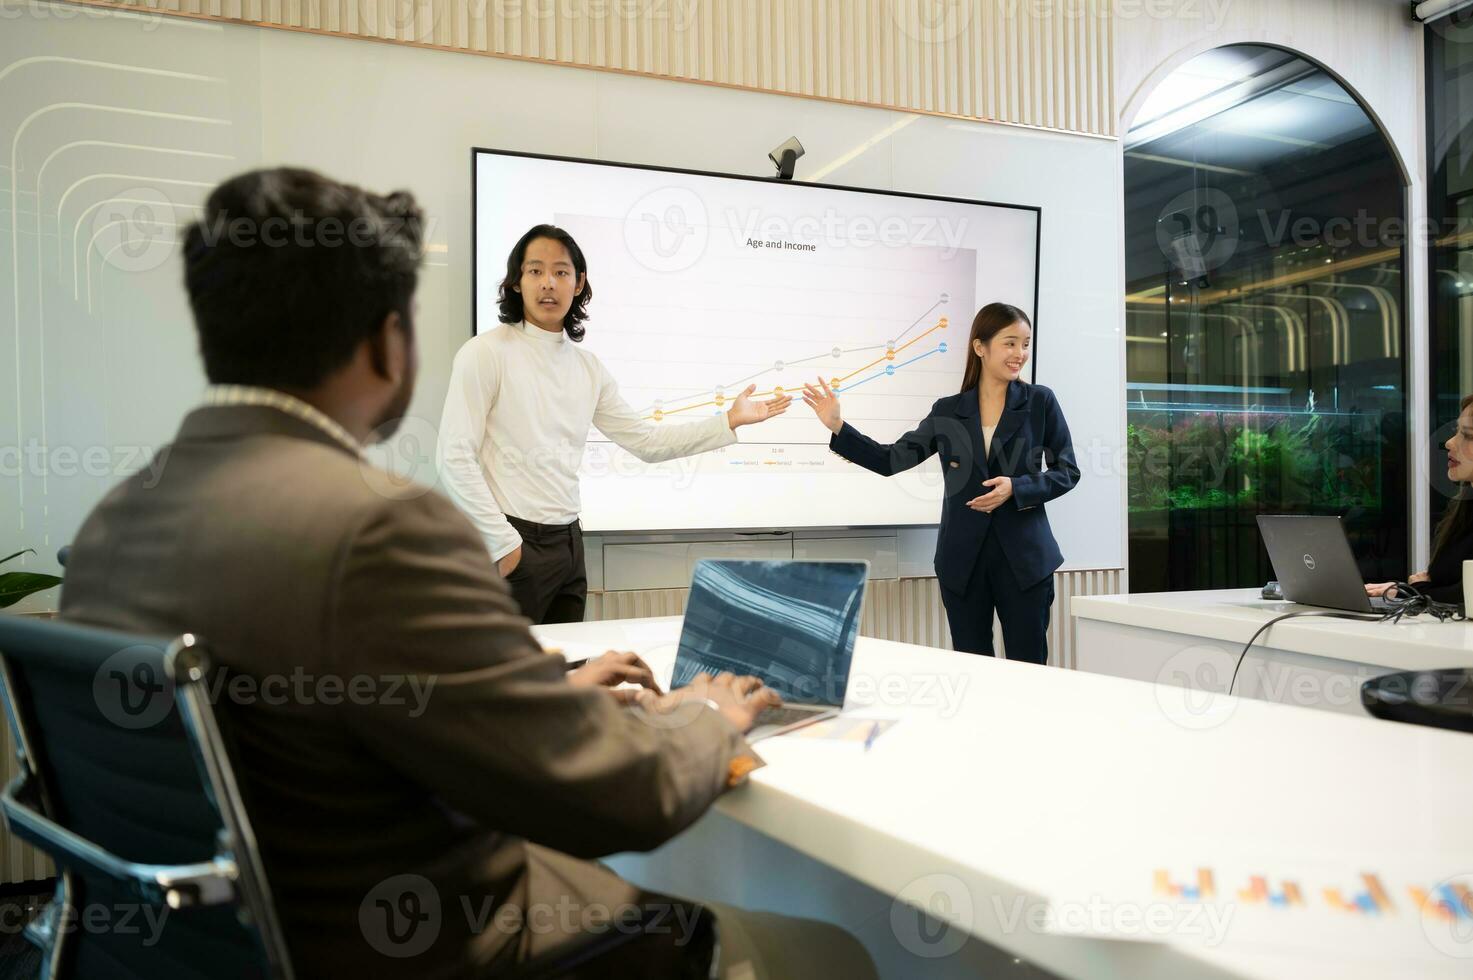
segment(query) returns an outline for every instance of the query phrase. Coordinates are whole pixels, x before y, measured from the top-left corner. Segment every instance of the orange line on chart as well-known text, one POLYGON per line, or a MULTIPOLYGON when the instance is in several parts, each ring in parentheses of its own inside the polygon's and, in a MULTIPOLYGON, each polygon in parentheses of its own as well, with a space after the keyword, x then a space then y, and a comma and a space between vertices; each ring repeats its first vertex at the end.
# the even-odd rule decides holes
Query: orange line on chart
POLYGON ((887 360, 893 360, 894 356, 937 330, 943 329, 948 322, 943 318, 938 324, 897 348, 887 351, 886 355, 850 373, 839 378, 841 383, 858 374, 887 360))
MULTIPOLYGON (((935 331, 945 329, 948 324, 947 318, 942 317, 934 326, 894 349, 888 349, 885 355, 847 374, 836 378, 837 382, 841 384, 854 376, 888 360, 893 360, 898 354, 935 331)), ((724 405, 727 399, 723 396, 711 400, 674 409, 658 410, 653 414, 644 419, 659 421, 668 416, 704 407, 724 405)), ((779 388, 761 392, 754 392, 751 397, 758 398, 778 394, 779 388)))

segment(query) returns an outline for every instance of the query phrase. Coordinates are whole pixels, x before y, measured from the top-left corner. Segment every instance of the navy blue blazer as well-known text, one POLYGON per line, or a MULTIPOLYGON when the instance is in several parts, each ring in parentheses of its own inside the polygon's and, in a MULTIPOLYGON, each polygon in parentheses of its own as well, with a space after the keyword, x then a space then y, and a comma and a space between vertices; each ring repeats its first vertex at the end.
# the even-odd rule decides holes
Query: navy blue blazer
POLYGON ((1005 406, 992 439, 990 454, 985 453, 976 387, 937 401, 921 424, 891 445, 880 445, 847 423, 830 439, 831 450, 878 475, 887 476, 908 470, 939 453, 945 479, 945 495, 934 564, 940 584, 955 592, 965 592, 989 527, 995 531, 1009 556, 1020 587, 1027 588, 1050 576, 1064 561, 1047 519, 1044 504, 1075 487, 1080 477, 1067 425, 1054 393, 1047 387, 1014 380, 1009 386, 1005 406), (967 507, 966 502, 991 490, 981 482, 996 476, 1011 476, 1014 496, 989 515, 967 507))

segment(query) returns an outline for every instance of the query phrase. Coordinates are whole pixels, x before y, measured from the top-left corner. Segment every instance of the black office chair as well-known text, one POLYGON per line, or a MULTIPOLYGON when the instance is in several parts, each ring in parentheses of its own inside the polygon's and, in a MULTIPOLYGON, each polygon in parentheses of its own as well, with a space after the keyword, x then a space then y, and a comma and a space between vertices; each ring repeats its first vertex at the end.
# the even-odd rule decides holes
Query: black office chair
POLYGON ((172 642, 42 620, 0 615, 0 682, 21 772, 0 798, 10 832, 50 855, 59 869, 55 898, 26 932, 43 950, 42 978, 291 978, 292 971, 254 838, 204 683, 210 666, 204 645, 188 634, 172 642))
POLYGON ((1473 733, 1473 670, 1459 668, 1390 673, 1369 679, 1361 687, 1362 702, 1370 714, 1378 718, 1452 730, 1473 733))
MULTIPOLYGON (((42 978, 233 978, 292 978, 292 970, 250 824, 207 690, 210 662, 204 641, 190 634, 168 642, 59 622, 0 615, 0 686, 22 774, 0 795, 0 805, 12 833, 50 855, 61 873, 54 900, 26 931, 43 952, 42 978), (77 913, 88 908, 115 910, 117 929, 88 927, 77 913), (125 932, 120 914, 146 906, 164 919, 155 943, 143 915, 131 914, 125 932)), ((593 933, 498 975, 509 980, 605 975, 662 917, 647 909, 639 928, 593 933)), ((697 942, 714 943, 714 916, 704 908, 697 910, 697 942)))

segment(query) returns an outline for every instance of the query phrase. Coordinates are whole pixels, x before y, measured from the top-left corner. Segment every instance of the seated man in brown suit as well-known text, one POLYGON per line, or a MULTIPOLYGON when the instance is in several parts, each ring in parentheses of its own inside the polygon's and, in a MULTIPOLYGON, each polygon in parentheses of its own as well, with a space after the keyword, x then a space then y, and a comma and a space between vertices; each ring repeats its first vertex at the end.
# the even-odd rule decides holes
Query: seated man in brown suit
POLYGON ((756 763, 743 734, 775 696, 753 678, 724 677, 659 696, 645 666, 633 655, 609 655, 568 675, 564 658, 541 651, 472 526, 451 503, 428 489, 397 487, 361 458, 362 444, 391 430, 409 406, 416 370, 413 299, 422 247, 422 216, 409 194, 379 197, 302 170, 247 173, 218 187, 184 241, 185 276, 210 389, 159 460, 114 490, 86 521, 74 544, 61 603, 67 619, 147 634, 199 633, 234 680, 220 689, 218 708, 233 732, 238 772, 299 977, 452 977, 489 975, 608 929, 650 928, 584 975, 706 977, 715 965, 732 976, 863 975, 872 968, 858 943, 834 928, 721 908, 714 916, 694 905, 640 891, 586 858, 656 847, 693 822, 756 763), (610 689, 625 679, 644 684, 638 706, 625 707, 610 689), (770 954, 773 935, 789 943, 779 963, 770 954))

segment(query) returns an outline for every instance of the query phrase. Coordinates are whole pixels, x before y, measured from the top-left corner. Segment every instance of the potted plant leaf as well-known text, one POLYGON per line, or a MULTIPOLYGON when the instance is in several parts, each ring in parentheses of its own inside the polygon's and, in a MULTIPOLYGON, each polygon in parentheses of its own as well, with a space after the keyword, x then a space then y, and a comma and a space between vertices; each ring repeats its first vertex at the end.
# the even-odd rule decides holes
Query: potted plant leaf
MULTIPOLYGON (((61 578, 53 575, 27 572, 0 572, 0 608, 11 606, 30 595, 55 587, 62 582, 61 578)), ((0 565, 29 553, 34 555, 33 549, 24 549, 0 560, 0 565)))

